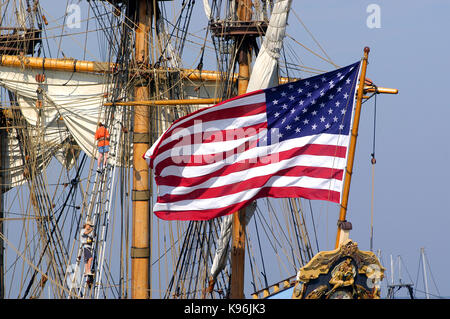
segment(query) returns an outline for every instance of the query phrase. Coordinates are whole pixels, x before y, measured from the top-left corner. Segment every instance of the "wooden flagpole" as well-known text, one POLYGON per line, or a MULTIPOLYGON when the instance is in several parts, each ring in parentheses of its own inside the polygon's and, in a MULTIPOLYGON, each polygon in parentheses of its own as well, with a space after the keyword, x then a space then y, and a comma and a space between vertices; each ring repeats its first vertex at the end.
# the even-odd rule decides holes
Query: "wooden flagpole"
POLYGON ((348 200, 353 169, 354 159, 357 139, 362 103, 364 92, 364 88, 366 77, 366 73, 368 60, 368 56, 370 51, 370 47, 364 47, 364 57, 362 61, 361 70, 357 94, 357 98, 355 111, 348 155, 343 192, 340 211, 338 222, 337 234, 335 248, 338 248, 343 241, 348 238, 348 233, 351 228, 351 224, 345 220, 348 206, 348 200))

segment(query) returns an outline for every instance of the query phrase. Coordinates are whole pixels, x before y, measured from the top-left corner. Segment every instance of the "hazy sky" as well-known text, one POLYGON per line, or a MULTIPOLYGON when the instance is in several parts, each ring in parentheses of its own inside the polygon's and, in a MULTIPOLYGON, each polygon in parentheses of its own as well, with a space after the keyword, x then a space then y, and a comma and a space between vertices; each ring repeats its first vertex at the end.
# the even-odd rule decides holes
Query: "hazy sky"
MULTIPOLYGON (((294 1, 297 13, 322 44, 334 62, 343 65, 349 64, 361 55, 363 46, 371 47, 367 76, 379 86, 399 88, 399 95, 378 95, 377 102, 375 185, 374 220, 374 250, 381 249, 384 267, 390 267, 389 255, 401 255, 413 280, 417 279, 420 247, 424 247, 440 295, 450 296, 448 268, 450 263, 447 234, 450 226, 449 205, 449 189, 447 180, 450 176, 447 119, 450 114, 450 106, 446 96, 450 66, 449 57, 450 42, 446 34, 450 28, 450 23, 446 16, 450 8, 450 1, 294 1), (366 21, 371 14, 366 11, 370 4, 378 5, 381 20, 379 28, 369 28, 366 21)), ((374 99, 363 105, 350 198, 348 219, 354 224, 351 238, 358 242, 361 249, 369 250, 369 240, 372 180, 370 157, 372 152, 374 99)), ((428 281, 431 293, 437 293, 429 273, 428 281)), ((403 282, 408 282, 408 274, 403 272, 403 282)), ((419 280, 418 290, 424 290, 423 282, 419 280)), ((290 15, 291 28, 294 20, 290 15)))
MULTIPOLYGON (((450 192, 450 161, 448 123, 450 112, 448 93, 450 66, 450 41, 447 33, 450 29, 450 1, 446 0, 388 0, 382 1, 344 0, 294 0, 287 33, 320 54, 320 48, 314 43, 297 18, 301 19, 334 62, 341 67, 355 62, 361 58, 365 45, 371 48, 367 76, 379 86, 399 89, 399 95, 379 95, 377 101, 375 187, 374 192, 374 251, 381 250, 383 266, 389 268, 389 256, 401 256, 414 283, 417 279, 420 248, 424 246, 440 296, 450 296, 450 252, 448 247, 450 224, 449 204, 450 192), (370 19, 378 12, 379 21, 370 19)), ((363 105, 350 197, 348 220, 353 223, 352 239, 358 242, 361 250, 369 250, 371 215, 372 170, 370 160, 372 151, 374 98, 363 105)), ((334 248, 338 207, 314 201, 313 206, 318 220, 322 221, 320 249, 330 250, 334 248)), ((297 45, 296 52, 303 64, 329 71, 334 66, 324 63, 297 45)), ((42 6, 56 15, 55 1, 41 1, 42 6)), ((201 9, 201 1, 197 1, 198 13, 197 23, 204 23, 206 19, 201 9)), ((79 51, 65 51, 65 55, 81 58, 79 51)), ((437 294, 433 281, 429 274, 430 293, 437 294)), ((418 290, 424 290, 420 272, 418 290)), ((89 54, 94 56, 98 53, 91 45, 89 54)), ((409 282, 409 275, 404 272, 402 281, 409 282)), ((58 1, 58 5, 65 6, 65 1, 58 1)), ((390 278, 385 278, 385 285, 390 278)))

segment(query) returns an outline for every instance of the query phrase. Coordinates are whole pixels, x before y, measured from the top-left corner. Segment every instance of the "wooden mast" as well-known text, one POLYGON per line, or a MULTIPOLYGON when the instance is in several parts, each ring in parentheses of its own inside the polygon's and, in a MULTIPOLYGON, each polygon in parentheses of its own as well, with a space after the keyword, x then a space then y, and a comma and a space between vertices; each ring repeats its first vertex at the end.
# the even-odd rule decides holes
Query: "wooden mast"
MULTIPOLYGON (((5 161, 4 156, 6 148, 6 122, 5 117, 2 110, 0 110, 0 166, 3 170, 5 161)), ((5 295, 5 282, 4 251, 4 242, 3 238, 0 238, 0 299, 4 299, 5 295)), ((0 173, 0 233, 3 234, 4 232, 4 209, 3 192, 4 188, 3 186, 4 182, 4 178, 3 173, 0 173)))
MULTIPOLYGON (((232 237, 231 264, 231 284, 230 299, 244 299, 244 281, 245 259, 245 221, 246 209, 244 208, 233 214, 232 237)), ((245 94, 247 90, 250 74, 251 52, 249 38, 244 35, 237 38, 236 42, 239 47, 237 55, 238 55, 239 72, 238 83, 238 95, 245 94)), ((237 16, 240 21, 251 21, 252 11, 252 0, 240 0, 237 9, 237 16)))
MULTIPOLYGON (((149 298, 149 259, 150 252, 149 243, 149 201, 150 197, 149 184, 149 169, 146 161, 142 158, 141 154, 145 154, 149 147, 149 107, 142 105, 134 105, 133 159, 133 179, 132 202, 132 237, 131 260, 131 297, 134 299, 145 299, 149 298)), ((135 49, 135 61, 138 66, 146 67, 149 61, 149 36, 152 12, 152 6, 149 0, 138 0, 136 4, 135 49)), ((143 80, 135 84, 135 100, 149 100, 149 89, 147 81, 143 80)))
POLYGON ((336 239, 335 248, 338 248, 343 241, 348 237, 348 233, 351 228, 351 224, 345 220, 348 206, 348 200, 354 160, 357 138, 360 118, 362 101, 364 93, 364 89, 366 77, 366 73, 368 60, 368 56, 370 51, 370 47, 364 47, 364 56, 362 62, 359 83, 357 94, 357 98, 355 111, 348 155, 344 186, 339 217, 338 222, 337 236, 336 239))

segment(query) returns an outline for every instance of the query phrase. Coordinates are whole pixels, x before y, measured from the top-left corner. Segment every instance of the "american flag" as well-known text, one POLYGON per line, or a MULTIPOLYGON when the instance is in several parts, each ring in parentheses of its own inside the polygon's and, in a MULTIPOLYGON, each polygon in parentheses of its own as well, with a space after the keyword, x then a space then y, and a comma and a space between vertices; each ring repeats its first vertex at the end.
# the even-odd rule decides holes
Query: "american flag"
POLYGON ((328 73, 266 89, 245 94, 190 114, 174 122, 171 126, 144 155, 154 172, 158 195, 153 211, 159 218, 170 220, 206 220, 235 212, 256 199, 264 197, 299 197, 340 203, 349 142, 360 61, 351 65, 328 73))

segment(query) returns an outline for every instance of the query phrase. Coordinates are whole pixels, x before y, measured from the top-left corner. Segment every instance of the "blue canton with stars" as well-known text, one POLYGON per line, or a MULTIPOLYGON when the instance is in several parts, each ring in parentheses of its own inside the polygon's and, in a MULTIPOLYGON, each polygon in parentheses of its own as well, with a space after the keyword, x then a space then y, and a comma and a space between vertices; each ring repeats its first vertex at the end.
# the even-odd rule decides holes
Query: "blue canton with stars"
POLYGON ((331 72, 271 88, 266 90, 266 106, 268 130, 268 144, 275 141, 279 142, 289 139, 324 133, 348 135, 350 130, 353 102, 357 85, 360 61, 353 64, 331 72))

